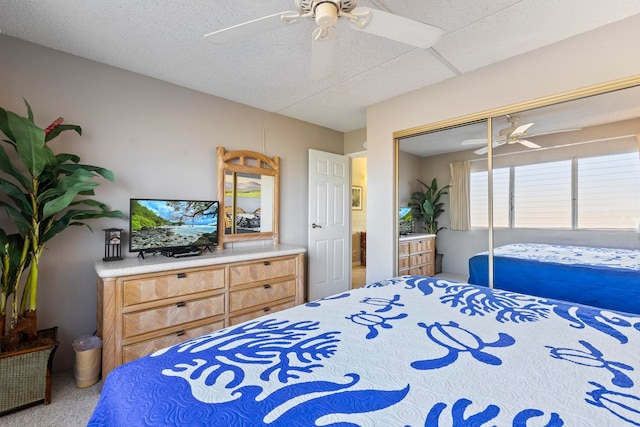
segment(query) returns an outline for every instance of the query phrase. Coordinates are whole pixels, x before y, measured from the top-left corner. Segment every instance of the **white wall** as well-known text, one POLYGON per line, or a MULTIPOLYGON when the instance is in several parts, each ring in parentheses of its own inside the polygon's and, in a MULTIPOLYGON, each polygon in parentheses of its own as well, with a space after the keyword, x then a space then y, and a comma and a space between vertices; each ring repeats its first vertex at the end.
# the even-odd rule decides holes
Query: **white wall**
MULTIPOLYGON (((232 149, 245 149, 281 156, 281 242, 307 247, 307 180, 308 148, 343 154, 342 133, 246 106, 0 35, 0 67, 0 104, 3 108, 26 115, 22 97, 30 102, 38 125, 45 127, 58 116, 63 116, 67 122, 83 126, 82 137, 68 133, 52 142, 53 151, 77 153, 84 162, 111 169, 116 175, 116 183, 102 182, 95 198, 128 214, 130 197, 211 199, 216 197, 216 145, 232 149)), ((38 313, 40 328, 58 325, 61 343, 56 355, 54 369, 70 368, 73 357, 71 343, 77 336, 94 333, 96 326, 96 277, 92 264, 102 258, 104 235, 101 230, 108 227, 128 228, 128 220, 101 220, 92 223, 93 234, 84 228, 73 227, 50 242, 42 260, 38 313)))
POLYGON ((369 190, 367 223, 379 225, 370 228, 367 237, 368 255, 367 282, 381 280, 393 275, 394 242, 396 238, 390 225, 397 215, 391 202, 395 196, 394 189, 394 132, 436 122, 560 93, 618 79, 640 74, 640 57, 637 53, 637 41, 640 37, 640 14, 624 20, 512 59, 368 107, 367 126, 369 190))

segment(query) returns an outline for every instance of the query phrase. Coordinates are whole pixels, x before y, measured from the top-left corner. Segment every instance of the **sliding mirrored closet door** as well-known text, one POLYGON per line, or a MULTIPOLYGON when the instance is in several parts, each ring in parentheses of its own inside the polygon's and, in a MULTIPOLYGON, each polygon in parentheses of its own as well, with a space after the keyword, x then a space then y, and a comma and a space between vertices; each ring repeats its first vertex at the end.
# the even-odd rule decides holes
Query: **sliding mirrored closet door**
MULTIPOLYGON (((397 140, 397 187, 399 215, 399 241, 412 240, 411 235, 405 236, 407 232, 416 235, 436 232, 435 247, 435 273, 440 276, 465 281, 469 278, 468 258, 476 252, 488 252, 488 229, 479 227, 471 230, 470 212, 482 212, 486 221, 489 200, 485 185, 483 196, 475 197, 473 210, 469 207, 470 171, 484 168, 486 174, 487 157, 486 144, 488 135, 486 119, 426 132, 397 140), (441 208, 445 211, 436 218, 437 227, 429 229, 425 222, 416 212, 416 205, 424 200, 415 197, 416 192, 428 192, 435 178, 436 189, 443 193, 437 203, 443 203, 441 208), (412 211, 412 223, 402 221, 403 212, 412 211)), ((398 265, 398 273, 403 274, 405 265, 398 265)), ((403 262, 402 254, 399 255, 399 263, 403 262)))
MULTIPOLYGON (((435 177, 439 187, 449 184, 460 186, 455 170, 465 170, 469 204, 465 208, 450 195, 443 197, 445 213, 439 219, 440 226, 446 228, 437 234, 437 251, 444 253, 443 270, 473 283, 506 288, 505 281, 522 274, 494 256, 508 250, 524 250, 516 246, 525 244, 560 245, 640 249, 640 187, 638 142, 640 133, 640 75, 631 78, 508 107, 502 107, 483 113, 417 128, 396 133, 397 165, 397 207, 406 206, 413 192, 420 189, 416 176, 425 183, 435 177), (468 224, 461 226, 459 221, 466 209, 468 224), (461 165, 468 169, 456 169, 461 165)), ((525 283, 520 291, 536 294, 535 289, 525 283)), ((571 295, 559 294, 552 296, 570 299, 571 295)))
POLYGON ((631 310, 624 302, 626 291, 622 286, 619 290, 620 302, 598 290, 606 286, 609 278, 620 283, 620 278, 615 279, 617 272, 595 276, 585 270, 599 270, 616 258, 622 263, 626 249, 639 249, 638 229, 640 222, 640 157, 638 151, 638 137, 640 133, 640 87, 631 87, 537 108, 519 111, 493 118, 492 134, 493 138, 494 286, 500 288, 620 310, 631 310))

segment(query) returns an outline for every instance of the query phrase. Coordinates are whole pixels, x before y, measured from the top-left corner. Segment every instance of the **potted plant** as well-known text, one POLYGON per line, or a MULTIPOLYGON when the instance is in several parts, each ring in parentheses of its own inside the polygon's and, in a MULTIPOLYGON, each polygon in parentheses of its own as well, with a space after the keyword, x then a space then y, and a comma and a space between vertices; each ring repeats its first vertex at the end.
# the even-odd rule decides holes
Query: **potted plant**
POLYGON ((0 353, 18 349, 22 351, 25 343, 34 342, 38 336, 37 321, 37 299, 39 280, 39 263, 46 243, 70 226, 85 225, 87 220, 104 217, 123 217, 122 212, 108 210, 104 204, 90 198, 99 184, 92 179, 100 176, 113 182, 113 172, 103 168, 79 163, 80 158, 72 154, 55 154, 47 144, 63 131, 72 130, 81 135, 82 131, 79 126, 63 124, 63 119, 59 118, 45 129, 40 128, 35 124, 31 108, 25 100, 28 116, 24 117, 0 108, 0 130, 5 137, 0 145, 0 185, 3 193, 0 204, 7 216, 0 229, 0 254, 2 273, 0 284, 0 353), (11 305, 9 324, 5 326, 9 301, 11 305), (3 227, 10 222, 15 230, 8 231, 3 227), (5 150, 7 146, 12 148, 14 152, 5 150))
MULTIPOLYGON (((441 197, 448 194, 448 190, 450 184, 438 189, 437 179, 435 177, 429 185, 417 178, 417 182, 423 187, 420 190, 413 192, 410 198, 409 205, 412 209, 414 219, 424 222, 424 228, 427 233, 436 235, 441 230, 446 227, 439 227, 437 219, 444 211, 444 202, 440 202, 441 197)), ((441 272, 443 255, 438 253, 436 244, 436 254, 435 273, 441 272)))

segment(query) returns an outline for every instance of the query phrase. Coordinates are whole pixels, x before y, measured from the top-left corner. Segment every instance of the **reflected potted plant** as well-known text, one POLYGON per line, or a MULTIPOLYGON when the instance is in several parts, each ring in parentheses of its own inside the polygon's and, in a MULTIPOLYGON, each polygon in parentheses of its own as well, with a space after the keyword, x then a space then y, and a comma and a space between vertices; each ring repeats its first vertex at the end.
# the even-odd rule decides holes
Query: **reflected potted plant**
MULTIPOLYGON (((433 234, 437 236, 438 232, 447 227, 439 227, 437 219, 444 211, 444 202, 440 201, 441 197, 448 194, 450 184, 438 189, 437 179, 433 178, 430 185, 417 178, 417 182, 423 187, 420 190, 413 192, 410 198, 409 205, 412 209, 414 219, 418 220, 423 222, 425 231, 429 234, 433 234)), ((443 255, 438 253, 436 244, 435 250, 436 254, 435 273, 441 272, 443 255)))
MULTIPOLYGON (((31 108, 25 100, 28 116, 24 117, 0 107, 0 130, 4 137, 0 146, 0 186, 2 190, 0 205, 6 214, 0 229, 0 254, 2 273, 0 285, 0 360, 3 364, 2 375, 14 375, 21 366, 7 365, 11 353, 24 354, 29 347, 46 345, 42 341, 44 335, 57 347, 57 337, 48 330, 46 334, 39 333, 37 326, 37 298, 39 282, 39 263, 47 242, 70 226, 88 226, 86 220, 104 217, 123 217, 122 212, 108 210, 104 204, 90 198, 99 184, 93 178, 102 177, 113 182, 113 172, 103 168, 79 163, 80 157, 72 154, 55 154, 47 144, 64 131, 72 130, 81 135, 82 131, 79 126, 63 124, 63 119, 59 118, 45 129, 40 128, 35 124, 31 108), (11 305, 9 324, 5 326, 9 302, 11 305), (9 146, 14 150, 4 150, 9 146)), ((0 401, 0 413, 7 409, 4 402, 0 401)), ((5 385, 5 378, 0 377, 0 381, 5 385)), ((50 398, 50 381, 47 385, 50 398)))

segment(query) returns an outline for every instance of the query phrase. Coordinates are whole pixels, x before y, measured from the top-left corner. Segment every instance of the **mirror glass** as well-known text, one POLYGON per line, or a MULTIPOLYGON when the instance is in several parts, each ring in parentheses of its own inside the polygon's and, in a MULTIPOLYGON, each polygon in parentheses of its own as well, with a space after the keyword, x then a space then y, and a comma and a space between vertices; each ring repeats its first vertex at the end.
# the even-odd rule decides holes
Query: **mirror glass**
POLYGON ((275 180, 273 176, 234 172, 225 172, 225 234, 238 234, 272 232, 274 221, 275 180))
MULTIPOLYGON (((542 291, 537 290, 523 265, 508 267, 501 252, 509 245, 537 245, 593 248, 588 257, 605 258, 610 263, 624 258, 626 253, 640 248, 640 85, 537 108, 510 112, 490 118, 491 131, 487 133, 487 122, 476 122, 398 139, 398 207, 406 206, 413 191, 419 190, 415 177, 427 182, 435 177, 440 187, 452 180, 452 163, 469 160, 469 227, 466 231, 451 227, 453 210, 449 196, 443 199, 445 212, 440 219, 441 230, 437 236, 436 251, 444 253, 443 268, 445 279, 449 272, 457 279, 540 296, 584 303, 596 306, 640 313, 640 303, 635 307, 612 307, 601 291, 593 302, 580 299, 585 283, 593 283, 592 288, 602 288, 601 284, 616 277, 615 283, 607 282, 605 295, 619 295, 618 300, 636 300, 619 274, 609 272, 597 280, 584 279, 579 286, 556 286, 572 278, 577 270, 562 277, 549 275, 542 291)), ((564 256, 563 264, 579 264, 588 255, 572 253, 564 256)), ((521 250, 517 257, 537 257, 530 248, 521 250)), ((412 232, 424 232, 419 223, 412 232)), ((408 228, 397 226, 400 233, 408 228)), ((531 268, 532 274, 537 274, 537 268, 531 268)))
POLYGON ((592 286, 606 286, 603 279, 579 278, 583 282, 572 285, 571 275, 579 277, 575 268, 569 278, 549 265, 530 270, 523 259, 534 261, 543 258, 577 266, 587 259, 615 258, 623 254, 612 255, 610 250, 640 249, 638 236, 640 221, 640 156, 638 150, 638 138, 640 134, 640 87, 633 87, 493 118, 494 234, 494 287, 583 303, 600 307, 629 310, 625 307, 610 306, 606 296, 591 297, 584 289, 584 282, 600 283, 592 286), (518 266, 505 259, 517 256, 518 266))
MULTIPOLYGON (((398 165, 397 178, 399 217, 404 208, 413 206, 412 195, 427 188, 417 180, 431 186, 435 177, 438 190, 452 184, 452 174, 469 176, 468 170, 485 170, 484 197, 475 198, 474 212, 484 212, 485 221, 488 202, 486 187, 487 147, 487 121, 479 121, 399 139, 398 144, 398 165)), ((471 184, 468 179, 458 183, 466 188, 446 189, 439 201, 444 211, 437 218, 435 253, 435 272, 438 276, 466 282, 469 276, 467 259, 475 253, 488 250, 488 232, 486 226, 469 229, 469 218, 463 221, 466 225, 460 223, 461 218, 457 213, 466 208, 458 205, 454 206, 456 213, 452 211, 451 197, 455 197, 455 191, 468 191, 471 184), (452 216, 458 215, 458 219, 452 222, 452 216)), ((416 214, 414 207, 410 224, 399 222, 398 227, 400 241, 408 239, 403 235, 432 232, 416 214)), ((482 182, 476 182, 476 192, 482 190, 482 182)), ((398 274, 403 272, 399 265, 398 274)))

